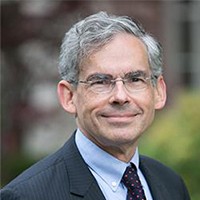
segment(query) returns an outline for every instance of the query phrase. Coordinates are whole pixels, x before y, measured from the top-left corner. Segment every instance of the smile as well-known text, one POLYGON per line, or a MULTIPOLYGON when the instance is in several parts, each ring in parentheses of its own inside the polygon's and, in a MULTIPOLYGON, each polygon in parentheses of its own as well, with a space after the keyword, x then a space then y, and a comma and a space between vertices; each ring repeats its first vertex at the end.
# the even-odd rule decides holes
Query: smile
POLYGON ((102 117, 106 119, 109 123, 131 123, 134 119, 135 117, 139 115, 139 113, 135 114, 114 114, 102 115, 102 117))

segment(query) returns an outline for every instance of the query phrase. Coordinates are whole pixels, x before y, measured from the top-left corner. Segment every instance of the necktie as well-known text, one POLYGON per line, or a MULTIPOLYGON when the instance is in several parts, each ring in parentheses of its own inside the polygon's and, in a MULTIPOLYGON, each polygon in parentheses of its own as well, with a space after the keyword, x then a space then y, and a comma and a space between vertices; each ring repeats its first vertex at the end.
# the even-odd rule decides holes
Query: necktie
POLYGON ((122 179, 123 184, 127 187, 128 191, 127 196, 127 200, 146 200, 143 188, 142 187, 141 183, 138 176, 136 167, 132 163, 132 165, 127 167, 123 176, 122 179))

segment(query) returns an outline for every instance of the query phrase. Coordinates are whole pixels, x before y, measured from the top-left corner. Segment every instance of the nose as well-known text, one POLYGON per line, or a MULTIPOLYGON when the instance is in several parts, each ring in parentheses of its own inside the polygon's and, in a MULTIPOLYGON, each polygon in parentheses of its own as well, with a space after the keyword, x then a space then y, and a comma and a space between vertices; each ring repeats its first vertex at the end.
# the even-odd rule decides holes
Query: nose
POLYGON ((128 94, 128 92, 125 87, 123 80, 116 80, 114 86, 114 87, 111 93, 110 103, 113 104, 115 104, 122 105, 127 103, 130 102, 130 98, 128 94))

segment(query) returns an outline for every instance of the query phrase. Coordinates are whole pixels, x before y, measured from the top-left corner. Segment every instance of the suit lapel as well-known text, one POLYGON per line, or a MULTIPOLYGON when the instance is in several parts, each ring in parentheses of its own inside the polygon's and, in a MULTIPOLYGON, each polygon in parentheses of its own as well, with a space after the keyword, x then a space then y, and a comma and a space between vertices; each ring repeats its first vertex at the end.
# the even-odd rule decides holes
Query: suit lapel
POLYGON ((105 200, 105 199, 95 179, 88 168, 87 165, 82 158, 76 146, 75 141, 75 134, 73 134, 73 135, 66 144, 65 144, 63 153, 64 153, 63 157, 65 158, 65 164, 67 169, 69 180, 70 190, 72 199, 79 199, 84 197, 85 200, 105 200))
POLYGON ((143 174, 144 175, 150 189, 153 199, 154 200, 161 200, 159 199, 165 200, 169 200, 170 195, 166 188, 163 184, 159 179, 160 173, 159 175, 159 171, 157 174, 149 167, 145 161, 145 158, 140 156, 140 168, 143 174))
MULTIPOLYGON (((87 164, 85 163, 80 154, 76 146, 75 141, 75 134, 73 134, 73 135, 68 141, 65 145, 63 149, 63 156, 65 160, 65 166, 66 166, 69 179, 69 184, 71 196, 71 199, 74 200, 82 199, 87 200, 105 200, 105 198, 95 179, 88 168, 87 164)), ((153 200, 169 200, 170 195, 169 193, 159 178, 160 174, 156 172, 151 168, 146 160, 144 156, 140 157, 140 168, 143 174, 144 175, 149 187, 153 198, 153 200)))

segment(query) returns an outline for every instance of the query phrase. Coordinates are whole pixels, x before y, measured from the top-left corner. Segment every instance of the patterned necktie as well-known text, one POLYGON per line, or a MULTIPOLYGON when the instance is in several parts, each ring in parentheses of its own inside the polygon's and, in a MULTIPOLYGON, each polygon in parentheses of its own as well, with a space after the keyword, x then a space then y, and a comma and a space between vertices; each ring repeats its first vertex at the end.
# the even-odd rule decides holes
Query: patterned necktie
POLYGON ((128 166, 122 178, 122 183, 127 187, 128 191, 127 196, 127 200, 146 200, 145 194, 138 176, 137 171, 137 170, 134 164, 131 165, 133 166, 128 166))

